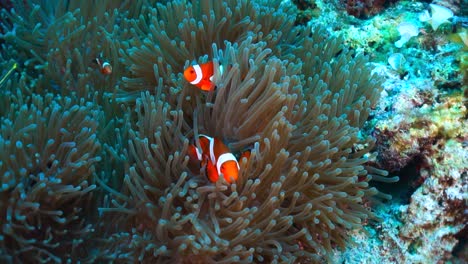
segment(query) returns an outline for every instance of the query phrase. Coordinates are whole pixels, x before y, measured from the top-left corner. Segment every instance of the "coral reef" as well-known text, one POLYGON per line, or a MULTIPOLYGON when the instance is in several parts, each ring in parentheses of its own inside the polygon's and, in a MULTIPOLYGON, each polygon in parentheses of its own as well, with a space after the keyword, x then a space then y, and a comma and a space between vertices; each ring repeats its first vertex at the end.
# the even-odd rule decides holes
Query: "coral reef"
POLYGON ((460 91, 437 91, 432 83, 411 83, 395 96, 393 103, 392 115, 376 123, 376 134, 380 165, 392 171, 400 171, 402 181, 407 183, 406 189, 412 190, 408 204, 400 205, 398 214, 401 222, 398 233, 398 238, 394 235, 392 244, 398 245, 398 259, 413 263, 440 262, 451 260, 454 252, 459 243, 464 243, 461 235, 466 227, 467 219, 466 213, 467 189, 468 151, 465 145, 468 139, 466 135, 467 117, 466 96, 460 91), (415 167, 408 173, 403 172, 411 167, 415 167))
POLYGON ((330 260, 332 250, 342 250, 351 239, 350 234, 377 217, 369 205, 391 198, 369 184, 374 181, 393 182, 398 179, 370 164, 377 156, 371 152, 375 141, 361 130, 380 94, 383 79, 371 73, 366 57, 343 48, 342 39, 331 36, 319 26, 294 26, 296 10, 291 4, 280 1, 175 1, 164 3, 153 1, 138 1, 134 3, 111 1, 94 2, 58 1, 13 1, 14 8, 2 12, 2 30, 2 76, 8 77, 2 82, 1 131, 2 157, 1 221, 0 249, 6 261, 78 262, 207 263, 213 262, 236 263, 267 262, 272 263, 315 262, 330 260), (234 154, 250 149, 250 159, 241 159, 239 180, 228 186, 223 179, 213 184, 207 180, 204 169, 195 174, 188 167, 187 147, 200 134, 207 134, 223 140, 234 154), (215 92, 203 93, 185 81, 181 74, 192 60, 202 63, 210 60, 228 70, 214 75, 215 92), (96 58, 111 63, 112 74, 103 75, 93 62, 96 58))
POLYGON ((374 15, 378 13, 388 4, 396 2, 396 0, 346 0, 345 2, 346 6, 346 10, 348 14, 358 18, 366 18, 374 15))
POLYGON ((451 139, 441 146, 437 154, 431 155, 428 163, 432 166, 421 169, 421 177, 427 178, 411 197, 410 205, 401 208, 403 225, 400 231, 400 237, 404 244, 403 250, 407 250, 411 253, 410 262, 424 262, 430 260, 436 263, 451 260, 453 251, 463 238, 463 234, 468 218, 466 214, 466 202, 468 198, 467 187, 468 152, 458 140, 451 139))
POLYGON ((154 0, 118 1, 0 1, 0 217, 0 262, 5 263, 107 263, 409 263, 466 262, 467 141, 466 20, 460 1, 266 1, 158 1, 154 0), (201 133, 221 139, 235 156, 249 150, 250 158, 241 158, 239 178, 234 184, 208 181, 206 168, 191 169, 187 149, 201 133), (216 69, 213 77, 214 91, 204 92, 184 80, 183 72, 190 64, 212 62, 216 69), (432 5, 443 5, 455 14, 438 25, 421 18, 432 5), (103 74, 97 61, 109 63, 113 71, 103 74))
POLYGON ((432 82, 425 80, 400 80, 398 74, 393 73, 383 86, 390 93, 386 95, 386 100, 377 106, 374 126, 377 140, 378 156, 376 160, 382 167, 400 175, 400 182, 391 188, 383 188, 393 195, 394 199, 389 203, 379 206, 375 213, 386 221, 375 225, 367 225, 366 229, 370 236, 366 236, 362 231, 356 231, 353 239, 358 245, 359 250, 350 246, 346 252, 335 254, 334 262, 353 263, 371 261, 378 261, 384 263, 437 263, 444 262, 463 263, 466 259, 466 235, 467 168, 468 151, 466 147, 467 108, 465 94, 458 90, 452 91, 439 91, 432 82))
POLYGON ((426 155, 430 156, 450 139, 458 139, 463 142, 465 132, 464 128, 466 113, 466 108, 463 102, 463 94, 456 92, 452 94, 446 95, 433 94, 434 90, 428 83, 418 83, 418 86, 412 86, 406 91, 400 94, 394 98, 393 109, 393 114, 386 119, 377 123, 375 132, 381 154, 386 156, 381 157, 383 167, 390 170, 399 170, 404 167, 417 156, 421 157, 426 155))
POLYGON ((297 6, 298 10, 295 23, 297 25, 302 24, 300 25, 305 25, 314 17, 318 17, 320 13, 320 10, 315 2, 316 1, 306 0, 292 0, 292 4, 293 3, 297 6))
MULTIPOLYGON (((379 185, 380 189, 389 192, 395 199, 376 207, 376 214, 385 220, 377 224, 371 223, 362 230, 355 230, 352 236, 356 246, 349 246, 346 251, 334 251, 332 262, 337 263, 467 263, 466 215, 467 187, 467 116, 466 56, 465 32, 466 28, 466 12, 462 12, 463 6, 457 1, 431 1, 444 6, 455 12, 455 17, 448 19, 435 30, 429 22, 419 20, 419 15, 430 9, 429 3, 414 1, 399 1, 397 4, 366 20, 357 20, 330 14, 339 20, 327 28, 331 32, 336 29, 339 22, 346 41, 352 48, 369 53, 375 67, 374 71, 386 79, 381 99, 372 113, 372 118, 365 128, 376 136, 378 157, 374 162, 400 177, 400 182, 388 188, 379 185), (391 46, 398 38, 396 27, 402 23, 410 23, 419 28, 419 35, 412 38, 399 49, 391 46), (397 64, 394 57, 399 57, 397 64)), ((328 10, 330 6, 337 5, 316 1, 322 10, 328 10)), ((320 20, 329 19, 324 15, 320 20)))

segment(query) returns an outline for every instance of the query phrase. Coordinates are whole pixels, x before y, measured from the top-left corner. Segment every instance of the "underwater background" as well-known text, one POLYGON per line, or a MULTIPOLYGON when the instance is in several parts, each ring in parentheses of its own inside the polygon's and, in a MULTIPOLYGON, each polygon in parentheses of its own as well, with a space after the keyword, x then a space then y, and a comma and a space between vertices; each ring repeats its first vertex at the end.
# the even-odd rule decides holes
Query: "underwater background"
POLYGON ((467 129, 468 2, 464 0, 429 1, 377 0, 278 0, 170 1, 138 0, 132 1, 0 0, 0 263, 467 263, 468 134, 467 129), (222 140, 239 164, 238 177, 233 183, 222 179, 210 182, 208 165, 191 160, 190 148, 198 145, 199 134, 222 140), (212 90, 204 91, 187 81, 183 73, 191 65, 213 63, 212 90))

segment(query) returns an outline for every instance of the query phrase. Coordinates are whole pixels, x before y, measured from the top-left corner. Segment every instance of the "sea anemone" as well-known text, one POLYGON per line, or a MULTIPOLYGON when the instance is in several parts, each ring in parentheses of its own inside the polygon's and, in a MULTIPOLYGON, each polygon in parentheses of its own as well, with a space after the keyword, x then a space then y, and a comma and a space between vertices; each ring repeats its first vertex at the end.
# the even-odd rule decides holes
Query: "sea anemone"
POLYGON ((363 204, 377 196, 389 198, 368 185, 371 180, 395 181, 386 172, 366 165, 372 157, 373 140, 360 134, 360 130, 379 95, 381 80, 370 73, 363 56, 355 55, 343 48, 341 39, 330 37, 323 29, 295 27, 292 10, 279 4, 267 7, 262 1, 226 1, 193 3, 173 2, 147 9, 141 19, 133 23, 135 35, 122 53, 131 72, 117 98, 135 109, 135 124, 129 131, 129 146, 124 151, 130 166, 126 168, 123 189, 118 191, 106 186, 111 193, 107 205, 100 209, 100 213, 112 215, 115 231, 109 247, 114 249, 114 255, 126 261, 195 262, 292 262, 296 260, 318 261, 335 247, 343 247, 348 239, 347 231, 362 227, 363 222, 375 215, 363 204), (236 183, 228 186, 223 182, 209 183, 203 170, 193 174, 187 167, 187 147, 199 133, 223 139, 234 153, 251 149, 252 158, 241 160, 240 176, 236 183), (183 79, 181 73, 192 58, 201 62, 212 60, 229 70, 215 76, 216 91, 205 95, 183 79))
POLYGON ((93 184, 94 165, 100 161, 100 144, 96 137, 97 123, 100 114, 91 103, 82 101, 75 103, 69 98, 59 98, 48 95, 44 96, 34 95, 30 104, 14 104, 8 115, 0 118, 0 172, 1 178, 0 201, 0 217, 1 221, 0 236, 0 259, 7 262, 57 263, 64 259, 75 260, 81 259, 86 240, 93 231, 93 225, 88 220, 90 205, 93 190, 97 187, 93 184))
POLYGON ((12 96, 13 106, 2 108, 2 169, 4 173, 1 206, 7 229, 15 226, 15 232, 2 233, 0 250, 10 255, 12 260, 28 259, 19 248, 31 249, 33 261, 101 261, 157 263, 191 262, 196 263, 317 262, 327 258, 332 249, 344 247, 349 240, 349 231, 361 228, 368 219, 376 219, 368 203, 388 196, 368 184, 373 180, 391 182, 397 180, 367 163, 373 159, 373 139, 360 131, 379 96, 382 80, 371 73, 364 56, 352 53, 342 46, 342 39, 333 37, 319 26, 313 28, 294 25, 295 8, 281 1, 175 1, 152 5, 147 1, 138 1, 133 4, 104 2, 91 7, 84 3, 61 2, 55 10, 40 5, 15 3, 25 10, 3 13, 16 27, 4 23, 2 56, 20 65, 3 92, 12 96), (234 155, 247 150, 252 156, 240 160, 239 180, 232 184, 208 181, 205 170, 189 168, 188 147, 199 134, 214 136, 225 142, 234 155), (211 61, 227 70, 214 76, 215 91, 205 93, 185 81, 181 73, 194 60, 200 63, 211 61), (99 55, 111 61, 113 72, 103 76, 90 62, 99 55), (14 212, 18 197, 30 199, 20 205, 34 210, 14 212), (26 17, 31 6, 33 11, 45 15, 26 17), (12 55, 5 55, 7 47, 13 49, 12 55), (25 162, 17 166, 17 156, 25 162), (72 232, 74 240, 65 239, 72 232))

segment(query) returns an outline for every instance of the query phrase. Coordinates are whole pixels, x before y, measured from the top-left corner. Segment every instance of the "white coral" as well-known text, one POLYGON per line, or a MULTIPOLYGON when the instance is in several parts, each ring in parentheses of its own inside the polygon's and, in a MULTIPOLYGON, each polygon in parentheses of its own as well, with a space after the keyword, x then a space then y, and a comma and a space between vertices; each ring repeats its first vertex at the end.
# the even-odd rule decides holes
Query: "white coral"
POLYGON ((430 4, 430 5, 432 16, 430 16, 428 11, 427 10, 419 15, 419 17, 420 21, 425 22, 429 22, 431 25, 434 31, 436 31, 439 26, 444 23, 449 22, 448 19, 449 19, 454 16, 453 12, 449 9, 443 6, 438 5, 434 4, 430 4))
POLYGON ((397 41, 395 43, 396 48, 400 48, 414 36, 417 36, 419 33, 419 28, 415 25, 413 23, 407 22, 403 22, 398 25, 397 29, 400 34, 401 38, 397 41))

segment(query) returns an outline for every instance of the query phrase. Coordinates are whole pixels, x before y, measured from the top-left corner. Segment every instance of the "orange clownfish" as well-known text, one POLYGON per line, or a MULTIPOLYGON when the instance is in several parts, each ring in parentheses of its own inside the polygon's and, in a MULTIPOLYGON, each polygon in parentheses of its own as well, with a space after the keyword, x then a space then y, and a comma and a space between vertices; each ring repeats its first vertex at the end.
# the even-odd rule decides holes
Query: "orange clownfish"
POLYGON ((112 67, 110 63, 106 61, 102 61, 98 58, 97 57, 94 61, 99 67, 100 72, 105 75, 108 75, 112 73, 112 67))
POLYGON ((220 174, 222 173, 226 182, 231 183, 238 179, 239 169, 239 164, 235 157, 221 140, 204 135, 199 135, 199 141, 201 149, 199 149, 194 145, 190 145, 188 151, 189 157, 193 160, 201 161, 201 165, 206 167, 206 172, 208 177, 211 182, 216 182, 218 179, 220 174))
MULTIPOLYGON (((214 87, 213 81, 214 71, 214 64, 212 60, 210 62, 202 64, 192 65, 185 69, 184 74, 185 79, 190 83, 194 85, 204 91, 211 91, 214 87)), ((222 73, 222 66, 218 66, 221 73, 222 73)))

